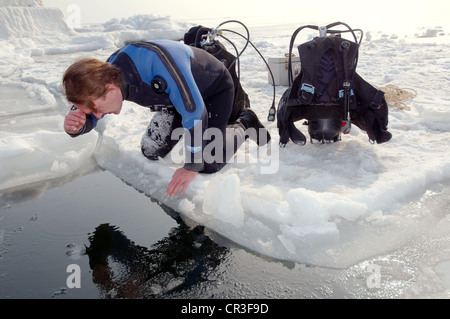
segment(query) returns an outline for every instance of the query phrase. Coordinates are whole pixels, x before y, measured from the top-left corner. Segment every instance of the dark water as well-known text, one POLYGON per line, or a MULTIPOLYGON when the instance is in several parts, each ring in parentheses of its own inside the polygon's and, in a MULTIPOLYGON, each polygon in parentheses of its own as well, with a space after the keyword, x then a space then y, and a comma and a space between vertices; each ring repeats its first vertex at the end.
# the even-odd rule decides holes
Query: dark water
POLYGON ((100 298, 102 294, 93 280, 93 274, 89 262, 89 256, 85 253, 86 247, 90 247, 90 238, 100 225, 108 224, 132 239, 136 244, 149 247, 166 236, 171 229, 178 226, 177 222, 164 211, 160 206, 107 172, 95 172, 62 185, 52 186, 41 193, 43 185, 35 185, 34 187, 7 194, 2 194, 2 206, 0 210, 1 225, 0 294, 0 298, 100 298), (78 264, 81 271, 81 289, 67 289, 66 281, 70 273, 66 272, 68 265, 78 264))
POLYGON ((122 298, 145 299, 321 299, 344 298, 401 298, 403 292, 415 282, 408 278, 404 279, 403 273, 383 277, 383 285, 374 289, 367 284, 371 274, 365 270, 364 263, 345 269, 332 269, 276 260, 258 255, 239 246, 193 222, 182 218, 174 211, 154 201, 110 173, 95 168, 63 179, 39 183, 25 187, 0 193, 0 299, 110 299, 122 298))
POLYGON ((108 172, 96 170, 82 176, 74 176, 68 179, 35 184, 24 188, 2 192, 0 199, 0 299, 56 299, 141 298, 301 298, 309 288, 303 284, 296 286, 296 278, 302 278, 301 266, 277 261, 255 255, 194 223, 183 219, 174 211, 157 203, 108 172))

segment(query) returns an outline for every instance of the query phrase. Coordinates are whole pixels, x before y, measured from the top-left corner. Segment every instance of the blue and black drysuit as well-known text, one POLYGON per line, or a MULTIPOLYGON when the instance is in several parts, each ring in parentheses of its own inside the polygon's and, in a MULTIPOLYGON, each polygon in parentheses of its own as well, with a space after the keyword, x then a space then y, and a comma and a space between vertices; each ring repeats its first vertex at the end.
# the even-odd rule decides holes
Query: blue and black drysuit
MULTIPOLYGON (((221 169, 226 163, 225 159, 214 163, 206 162, 203 157, 203 151, 208 141, 204 137, 205 129, 210 128, 216 128, 221 130, 225 146, 225 140, 227 123, 233 108, 234 92, 234 85, 231 75, 220 61, 202 49, 188 46, 179 42, 167 40, 158 40, 127 45, 113 54, 107 61, 121 69, 122 84, 121 88, 124 100, 131 101, 156 111, 167 109, 175 113, 175 118, 171 130, 181 126, 189 133, 190 139, 185 137, 186 158, 184 168, 193 171, 208 173, 212 173, 221 169)), ((163 157, 168 154, 177 141, 168 141, 169 145, 151 154, 143 150, 144 155, 151 159, 156 159, 160 156, 163 157)), ((75 136, 87 133, 95 127, 97 120, 93 115, 87 115, 87 125, 75 136)), ((235 145, 233 152, 237 149, 235 145)))

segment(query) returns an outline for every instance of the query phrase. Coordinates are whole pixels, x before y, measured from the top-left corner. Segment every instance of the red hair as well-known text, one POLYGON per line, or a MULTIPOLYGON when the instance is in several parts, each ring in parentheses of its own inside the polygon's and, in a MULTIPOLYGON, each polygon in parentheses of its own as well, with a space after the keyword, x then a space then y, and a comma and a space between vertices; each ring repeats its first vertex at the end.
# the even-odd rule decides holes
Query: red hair
POLYGON ((94 111, 94 105, 91 100, 104 96, 107 92, 106 85, 111 83, 119 87, 121 86, 120 69, 106 62, 95 59, 83 59, 76 62, 67 69, 63 77, 63 85, 66 97, 68 101, 74 104, 80 104, 94 111))

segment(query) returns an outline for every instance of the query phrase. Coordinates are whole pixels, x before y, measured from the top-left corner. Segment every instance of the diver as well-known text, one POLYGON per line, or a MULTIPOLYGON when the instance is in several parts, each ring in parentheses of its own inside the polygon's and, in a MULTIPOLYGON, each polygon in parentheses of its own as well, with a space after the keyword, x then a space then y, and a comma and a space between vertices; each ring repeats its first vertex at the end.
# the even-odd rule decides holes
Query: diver
POLYGON ((228 69, 215 57, 204 50, 175 41, 165 40, 158 40, 150 42, 140 42, 127 45, 114 53, 105 62, 95 59, 83 59, 76 62, 67 69, 63 77, 63 86, 67 100, 74 105, 65 118, 64 129, 72 138, 90 132, 105 114, 120 114, 124 99, 149 108, 155 113, 141 142, 142 153, 150 160, 156 160, 169 154, 184 134, 176 134, 178 128, 184 133, 185 147, 185 161, 184 166, 176 170, 167 188, 167 196, 176 196, 181 188, 180 196, 184 194, 188 185, 199 173, 211 174, 221 170, 248 137, 262 146, 270 141, 270 134, 250 108, 243 108, 238 114, 238 118, 233 121, 230 116, 234 111, 234 103, 235 85, 228 69), (209 145, 220 145, 220 147, 206 147, 209 145))

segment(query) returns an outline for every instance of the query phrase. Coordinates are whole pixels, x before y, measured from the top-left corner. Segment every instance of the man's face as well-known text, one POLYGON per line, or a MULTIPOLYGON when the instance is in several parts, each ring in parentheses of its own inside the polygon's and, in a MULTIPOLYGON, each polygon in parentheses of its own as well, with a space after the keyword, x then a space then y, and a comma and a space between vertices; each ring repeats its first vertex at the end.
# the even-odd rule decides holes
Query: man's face
POLYGON ((103 115, 110 114, 118 114, 121 112, 123 101, 122 93, 119 87, 112 84, 108 84, 107 87, 108 91, 104 96, 97 98, 90 99, 94 105, 95 112, 86 106, 78 104, 74 104, 76 108, 86 114, 92 114, 99 119, 103 117, 103 115))

